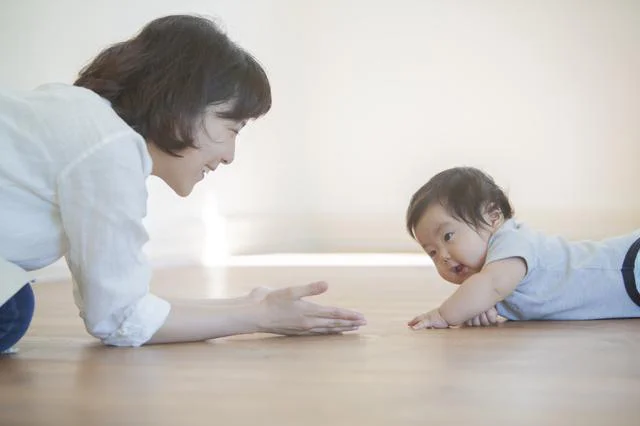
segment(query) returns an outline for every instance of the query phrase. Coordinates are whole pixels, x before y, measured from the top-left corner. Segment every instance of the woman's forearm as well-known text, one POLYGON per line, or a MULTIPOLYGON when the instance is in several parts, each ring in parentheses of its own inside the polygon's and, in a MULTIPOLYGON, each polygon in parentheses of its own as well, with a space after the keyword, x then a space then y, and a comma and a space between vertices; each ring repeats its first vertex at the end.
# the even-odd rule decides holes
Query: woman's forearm
POLYGON ((194 299, 172 299, 171 303, 185 304, 206 307, 226 307, 242 305, 248 304, 251 300, 246 296, 239 296, 241 297, 227 298, 216 298, 194 299))
POLYGON ((246 297, 229 301, 195 300, 171 301, 171 310, 164 324, 146 344, 161 343, 198 341, 234 335, 261 332, 285 335, 313 335, 339 333, 353 331, 366 324, 364 317, 359 313, 347 309, 325 306, 303 300, 303 298, 324 293, 329 288, 326 282, 316 282, 306 285, 289 287, 273 290, 262 288, 253 289, 246 297))
POLYGON ((171 310, 165 322, 162 326, 146 344, 200 341, 233 335, 253 333, 259 331, 258 322, 256 315, 256 303, 238 299, 225 300, 181 300, 171 301, 171 310))

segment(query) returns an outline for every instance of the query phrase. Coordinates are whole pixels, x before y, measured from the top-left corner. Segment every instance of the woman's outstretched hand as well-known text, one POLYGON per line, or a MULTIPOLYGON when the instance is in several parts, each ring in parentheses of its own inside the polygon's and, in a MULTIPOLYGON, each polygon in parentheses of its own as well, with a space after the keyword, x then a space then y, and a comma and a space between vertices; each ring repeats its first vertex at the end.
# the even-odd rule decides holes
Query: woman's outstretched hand
POLYGON ((273 290, 262 287, 253 290, 247 297, 258 302, 257 309, 259 331, 261 332, 285 335, 301 335, 332 334, 356 330, 361 326, 367 325, 363 315, 354 311, 335 307, 324 306, 303 300, 304 297, 319 295, 327 291, 329 285, 325 282, 315 282, 310 284, 273 290))
POLYGON ((172 300, 169 314, 165 322, 146 344, 200 341, 229 336, 259 332, 286 335, 306 335, 333 334, 356 330, 367 323, 362 314, 350 310, 323 306, 302 299, 324 293, 329 288, 326 282, 316 282, 311 284, 274 290, 263 287, 256 288, 245 296, 232 299, 212 299, 172 300))

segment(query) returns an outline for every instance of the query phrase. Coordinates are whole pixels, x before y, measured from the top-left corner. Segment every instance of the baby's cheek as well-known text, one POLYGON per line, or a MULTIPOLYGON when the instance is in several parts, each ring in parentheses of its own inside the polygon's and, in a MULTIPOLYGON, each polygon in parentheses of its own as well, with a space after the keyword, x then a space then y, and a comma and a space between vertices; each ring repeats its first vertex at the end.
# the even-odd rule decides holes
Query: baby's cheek
POLYGON ((441 267, 437 267, 437 271, 440 276, 446 280, 449 278, 448 275, 448 271, 441 267))
POLYGON ((485 254, 484 250, 477 247, 473 249, 469 249, 466 254, 469 261, 468 266, 475 268, 481 267, 483 265, 484 261, 485 254))

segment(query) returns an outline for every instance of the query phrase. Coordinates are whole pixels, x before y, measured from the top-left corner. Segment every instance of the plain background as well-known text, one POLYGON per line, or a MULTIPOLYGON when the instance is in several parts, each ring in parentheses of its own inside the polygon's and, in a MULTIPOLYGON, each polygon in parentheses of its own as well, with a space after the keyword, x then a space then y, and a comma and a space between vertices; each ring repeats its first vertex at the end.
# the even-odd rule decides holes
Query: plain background
POLYGON ((148 223, 151 241, 147 249, 155 264, 203 262, 231 254, 287 252, 418 252, 418 247, 404 231, 404 211, 413 192, 437 171, 460 164, 484 168, 508 191, 519 218, 546 231, 574 238, 595 238, 625 232, 640 226, 640 200, 636 193, 638 180, 640 96, 640 2, 617 0, 488 0, 482 1, 368 0, 305 2, 294 0, 197 0, 169 1, 3 0, 0 4, 0 86, 27 89, 50 81, 72 82, 80 68, 107 45, 134 35, 147 21, 170 13, 195 13, 214 17, 233 39, 257 57, 271 78, 274 103, 271 113, 240 132, 235 163, 210 175, 187 200, 177 197, 157 179, 151 178, 148 223))

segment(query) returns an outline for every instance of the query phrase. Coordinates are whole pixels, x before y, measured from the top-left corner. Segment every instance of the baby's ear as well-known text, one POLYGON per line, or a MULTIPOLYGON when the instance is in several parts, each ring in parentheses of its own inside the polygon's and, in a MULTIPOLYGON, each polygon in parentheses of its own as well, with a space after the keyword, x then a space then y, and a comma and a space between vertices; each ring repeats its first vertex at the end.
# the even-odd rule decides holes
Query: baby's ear
POLYGON ((489 203, 486 208, 485 215, 487 221, 492 227, 499 226, 503 220, 504 216, 501 210, 496 203, 489 203))

